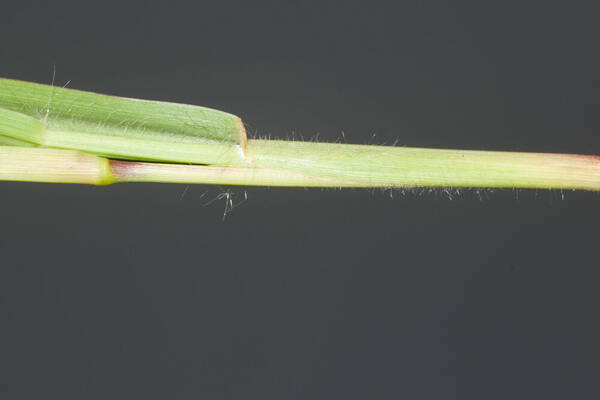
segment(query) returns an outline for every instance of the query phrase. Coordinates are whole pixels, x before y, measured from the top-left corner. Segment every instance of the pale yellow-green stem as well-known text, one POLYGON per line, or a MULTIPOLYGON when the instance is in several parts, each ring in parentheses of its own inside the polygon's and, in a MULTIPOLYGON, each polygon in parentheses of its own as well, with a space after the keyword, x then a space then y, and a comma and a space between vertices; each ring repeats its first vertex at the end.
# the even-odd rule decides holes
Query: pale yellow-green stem
POLYGON ((467 187, 532 188, 600 190, 600 158, 593 156, 529 153, 440 150, 316 143, 252 141, 248 142, 248 160, 245 166, 188 165, 113 160, 76 151, 38 148, 0 147, 0 180, 77 183, 104 185, 119 182, 162 182, 266 186, 337 187, 467 187))

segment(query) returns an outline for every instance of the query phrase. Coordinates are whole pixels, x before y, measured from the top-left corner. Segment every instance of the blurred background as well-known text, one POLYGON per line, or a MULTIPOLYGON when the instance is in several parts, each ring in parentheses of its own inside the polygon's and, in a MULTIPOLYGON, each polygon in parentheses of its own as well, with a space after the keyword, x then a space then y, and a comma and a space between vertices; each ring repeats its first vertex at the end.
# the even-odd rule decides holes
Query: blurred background
MULTIPOLYGON (((511 190, 451 191, 406 191, 251 188, 162 184, 122 184, 106 187, 1 182, 0 197, 0 397, 8 399, 146 399, 415 398, 597 398, 600 367, 598 267, 598 193, 511 190), (223 219, 227 196, 238 206, 223 219)), ((600 154, 600 93, 597 8, 593 2, 453 2, 431 1, 381 2, 108 1, 92 2, 7 3, 0 17, 0 76, 49 84, 56 69, 55 85, 110 94, 204 105, 237 114, 246 121, 250 135, 380 144, 396 142, 403 146, 600 154)))

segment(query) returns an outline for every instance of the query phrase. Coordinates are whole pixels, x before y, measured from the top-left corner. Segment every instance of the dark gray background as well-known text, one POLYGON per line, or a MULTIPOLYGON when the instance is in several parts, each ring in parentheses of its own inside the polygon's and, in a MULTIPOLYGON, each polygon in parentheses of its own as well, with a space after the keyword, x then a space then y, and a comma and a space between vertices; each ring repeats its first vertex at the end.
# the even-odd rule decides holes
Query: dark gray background
MULTIPOLYGON (((8 399, 57 398, 65 399, 334 398, 597 398, 600 393, 598 230, 598 194, 560 191, 401 192, 247 188, 248 198, 223 221, 224 199, 205 205, 228 188, 177 185, 167 184, 123 184, 105 187, 0 182, 0 397, 8 399)), ((600 153, 598 14, 592 4, 564 2, 353 2, 113 2, 4 4, 0 20, 0 76, 50 84, 55 64, 57 85, 106 93, 211 106, 242 116, 253 135, 319 137, 356 143, 390 143, 397 139, 401 145, 499 150, 600 153)), ((231 188, 236 203, 243 199, 245 188, 231 188)))

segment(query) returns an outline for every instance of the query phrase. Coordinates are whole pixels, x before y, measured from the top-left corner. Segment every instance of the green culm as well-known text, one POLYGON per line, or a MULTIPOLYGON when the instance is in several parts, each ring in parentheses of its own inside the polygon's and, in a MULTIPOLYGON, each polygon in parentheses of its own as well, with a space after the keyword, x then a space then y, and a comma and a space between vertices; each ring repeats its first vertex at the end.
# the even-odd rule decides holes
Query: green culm
POLYGON ((228 113, 199 106, 118 97, 8 79, 0 79, 0 180, 89 184, 104 185, 119 182, 163 182, 234 185, 322 187, 474 187, 600 190, 600 157, 587 155, 434 149, 387 146, 248 139, 241 118, 228 113))

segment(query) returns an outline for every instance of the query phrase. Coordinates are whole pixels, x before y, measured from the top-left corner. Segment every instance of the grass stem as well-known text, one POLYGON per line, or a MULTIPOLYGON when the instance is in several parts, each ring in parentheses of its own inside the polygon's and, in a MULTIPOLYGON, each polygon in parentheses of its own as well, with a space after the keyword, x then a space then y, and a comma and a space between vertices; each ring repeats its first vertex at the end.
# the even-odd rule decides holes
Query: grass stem
POLYGON ((559 154, 442 150, 338 144, 249 140, 248 145, 248 163, 242 166, 194 165, 113 160, 77 151, 56 149, 0 146, 0 180, 77 183, 103 185, 119 182, 162 182, 262 186, 345 187, 478 187, 600 190, 600 157, 559 154))
POLYGON ((124 98, 5 79, 0 79, 0 180, 77 183, 103 185, 118 182, 168 182, 268 186, 340 187, 473 187, 569 189, 600 190, 600 157, 582 155, 454 150, 269 140, 248 140, 242 122, 237 116, 209 108, 171 103, 124 98))

